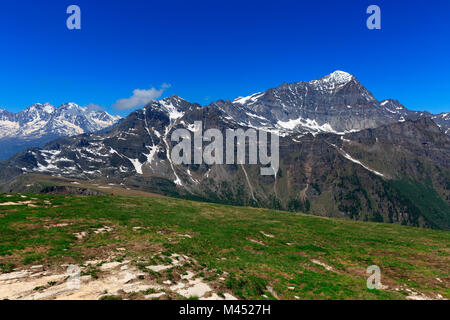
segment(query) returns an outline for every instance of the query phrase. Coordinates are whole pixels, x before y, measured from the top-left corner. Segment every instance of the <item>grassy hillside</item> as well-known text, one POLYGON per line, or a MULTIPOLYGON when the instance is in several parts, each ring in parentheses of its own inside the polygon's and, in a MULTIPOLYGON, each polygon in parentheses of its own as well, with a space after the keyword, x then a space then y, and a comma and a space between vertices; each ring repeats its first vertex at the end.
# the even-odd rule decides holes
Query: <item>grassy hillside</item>
POLYGON ((432 228, 439 229, 450 230, 450 207, 437 193, 430 182, 424 184, 417 181, 411 181, 404 179, 402 180, 392 181, 391 184, 397 190, 398 196, 397 195, 398 200, 404 204, 411 216, 412 220, 424 217, 432 228))
MULTIPOLYGON (((175 282, 189 271, 208 282, 220 296, 227 293, 242 299, 405 299, 414 292, 433 298, 450 298, 450 232, 431 230, 395 225, 316 217, 296 213, 196 202, 155 196, 147 197, 123 197, 19 194, 13 195, 2 194, 0 198, 0 267, 3 273, 26 268, 38 264, 47 269, 66 263, 83 265, 89 259, 105 260, 113 254, 117 261, 128 260, 146 274, 141 279, 161 283, 168 280, 175 282), (381 280, 386 289, 370 290, 366 288, 366 267, 377 264, 381 269, 381 280), (148 265, 168 261, 173 254, 189 256, 190 262, 157 272, 147 269, 148 265)), ((101 268, 93 266, 83 271, 95 278, 102 278, 101 268)), ((122 293, 118 298, 142 298, 142 295, 122 293)), ((183 298, 178 295, 167 292, 159 298, 183 298)))

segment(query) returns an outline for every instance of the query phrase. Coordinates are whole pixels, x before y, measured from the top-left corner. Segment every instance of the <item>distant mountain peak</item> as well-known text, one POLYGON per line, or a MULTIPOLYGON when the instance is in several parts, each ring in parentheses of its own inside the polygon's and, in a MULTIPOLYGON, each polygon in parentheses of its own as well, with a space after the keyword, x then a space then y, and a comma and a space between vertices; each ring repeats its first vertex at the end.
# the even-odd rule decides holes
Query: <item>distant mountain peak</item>
POLYGON ((190 104, 190 102, 184 99, 177 95, 172 95, 172 96, 161 99, 156 102, 158 102, 165 105, 167 104, 171 104, 177 106, 181 105, 182 104, 186 104, 186 103, 190 104))
MULTIPOLYGON (((49 103, 37 103, 33 104, 21 112, 15 113, 11 113, 7 111, 0 111, 0 142, 4 139, 15 139, 18 145, 23 146, 38 146, 57 137, 64 136, 69 136, 102 130, 113 125, 122 118, 118 116, 112 116, 104 111, 97 111, 91 110, 87 107, 82 107, 72 102, 62 104, 57 108, 49 103)), ((16 149, 9 147, 11 153, 0 154, 0 160, 12 154, 16 149)))
POLYGON ((182 98, 175 94, 169 97, 163 98, 165 99, 160 99, 163 100, 167 101, 170 100, 182 100, 186 101, 186 100, 182 98))
POLYGON ((44 111, 45 113, 50 114, 54 112, 56 108, 52 105, 50 103, 46 102, 47 103, 37 103, 33 104, 25 110, 25 112, 30 111, 38 110, 39 111, 44 111))
MULTIPOLYGON (((278 130, 280 134, 288 134, 294 132, 304 133, 309 132, 315 133, 324 132, 338 133, 342 134, 380 126, 387 123, 402 122, 408 119, 415 119, 426 116, 432 116, 428 113, 408 110, 396 100, 387 99, 380 102, 362 85, 354 75, 344 71, 338 70, 316 80, 285 83, 277 87, 243 97, 238 97, 231 102, 223 101, 217 101, 211 104, 221 110, 229 121, 233 120, 237 124, 255 128, 270 128, 278 130)), ((448 132, 448 115, 432 118, 442 127, 444 132, 448 132)))
POLYGON ((171 121, 175 121, 177 119, 181 118, 187 110, 191 108, 193 104, 186 100, 176 95, 171 95, 173 96, 168 97, 148 103, 143 109, 145 110, 152 109, 160 111, 168 115, 171 121))
POLYGON ((64 103, 57 109, 64 108, 70 109, 75 108, 81 108, 78 104, 71 102, 66 102, 68 103, 64 103))

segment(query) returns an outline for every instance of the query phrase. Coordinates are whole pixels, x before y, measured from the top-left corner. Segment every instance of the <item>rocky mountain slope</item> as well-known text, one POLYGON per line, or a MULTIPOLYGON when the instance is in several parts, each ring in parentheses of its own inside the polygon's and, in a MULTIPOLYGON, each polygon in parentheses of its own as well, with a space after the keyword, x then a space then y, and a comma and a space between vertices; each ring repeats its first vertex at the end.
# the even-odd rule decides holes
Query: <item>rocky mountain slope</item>
POLYGON ((41 174, 87 181, 117 184, 125 188, 156 192, 168 195, 223 203, 308 212, 312 214, 444 229, 450 229, 450 139, 444 115, 437 116, 408 110, 395 100, 378 101, 351 75, 341 72, 336 72, 318 80, 283 85, 265 92, 229 101, 218 101, 206 107, 191 103, 176 96, 153 102, 131 114, 118 124, 102 133, 91 133, 57 139, 49 143, 43 149, 34 148, 18 154, 1 165, 0 179, 3 191, 28 190, 20 182, 24 175, 41 174), (173 129, 184 128, 192 132, 199 129, 194 126, 194 121, 202 121, 204 129, 217 128, 224 132, 226 128, 261 128, 280 135, 280 168, 275 176, 260 176, 260 165, 175 165, 168 156, 174 145, 170 140, 173 129))
MULTIPOLYGON (((276 129, 282 133, 303 132, 309 132, 313 133, 326 132, 342 134, 380 126, 385 124, 408 120, 415 120, 421 117, 433 116, 428 112, 420 112, 408 110, 396 100, 389 100, 377 101, 373 96, 353 75, 341 71, 337 71, 329 75, 317 80, 287 84, 245 97, 240 97, 232 101, 219 101, 212 104, 234 119, 239 119, 238 123, 243 126, 272 129, 276 129)), ((441 120, 445 114, 434 116, 444 130, 449 130, 448 113, 446 122, 441 120)))
POLYGON ((16 114, 4 110, 0 110, 0 160, 5 159, 17 152, 31 146, 40 146, 60 136, 71 136, 89 132, 95 132, 111 126, 122 118, 118 116, 112 116, 106 112, 79 106, 73 103, 66 103, 57 108, 47 103, 43 104, 37 103, 16 114))

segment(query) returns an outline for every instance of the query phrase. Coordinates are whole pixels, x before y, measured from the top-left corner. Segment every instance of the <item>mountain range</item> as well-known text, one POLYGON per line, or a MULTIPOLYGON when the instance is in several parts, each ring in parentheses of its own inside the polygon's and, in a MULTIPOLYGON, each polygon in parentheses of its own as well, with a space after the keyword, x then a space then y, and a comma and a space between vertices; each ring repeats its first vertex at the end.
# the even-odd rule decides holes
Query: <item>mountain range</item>
POLYGON ((37 103, 18 113, 13 113, 0 109, 0 160, 5 159, 20 151, 29 147, 41 146, 50 141, 62 136, 71 136, 91 132, 95 132, 111 126, 120 120, 121 116, 112 116, 106 112, 92 108, 79 106, 74 103, 66 103, 57 108, 47 103, 42 104, 37 103))
POLYGON ((303 212, 324 216, 393 223, 440 229, 450 229, 450 113, 434 114, 409 110, 395 100, 378 101, 354 76, 340 70, 317 80, 287 84, 232 101, 223 99, 204 107, 175 96, 152 102, 105 130, 58 138, 39 148, 31 148, 16 155, 0 164, 0 191, 40 192, 48 187, 42 183, 41 178, 50 175, 75 184, 88 183, 94 188, 116 185, 128 189, 137 189, 190 199, 303 212), (214 128, 221 129, 256 128, 280 135, 280 168, 275 176, 260 176, 260 165, 174 165, 168 155, 175 144, 170 139, 173 129, 182 128, 195 131, 194 121, 202 121, 203 129, 214 128))

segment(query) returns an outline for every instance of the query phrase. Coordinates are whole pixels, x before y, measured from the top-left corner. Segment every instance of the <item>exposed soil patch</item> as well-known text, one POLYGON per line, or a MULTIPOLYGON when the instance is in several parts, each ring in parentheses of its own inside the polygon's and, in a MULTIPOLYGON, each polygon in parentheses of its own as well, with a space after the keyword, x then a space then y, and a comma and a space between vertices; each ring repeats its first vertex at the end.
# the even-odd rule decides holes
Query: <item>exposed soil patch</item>
POLYGON ((197 276, 194 270, 187 270, 175 276, 173 274, 181 265, 187 263, 191 264, 196 262, 186 256, 173 254, 169 257, 163 257, 167 264, 155 265, 147 265, 145 261, 119 260, 112 254, 108 260, 89 260, 80 265, 69 265, 65 264, 45 270, 44 266, 39 265, 20 270, 16 270, 10 273, 0 274, 0 299, 53 300, 106 299, 111 296, 122 299, 159 299, 179 297, 189 298, 230 300, 237 299, 229 293, 218 294, 214 289, 217 285, 197 276), (167 279, 167 270, 171 270, 171 280, 167 279), (150 274, 142 269, 151 270, 150 274))
POLYGON ((266 246, 266 244, 261 241, 259 241, 255 239, 251 238, 247 238, 247 240, 249 240, 251 242, 264 246, 266 246))
POLYGON ((315 259, 311 259, 311 263, 312 262, 325 268, 326 270, 336 272, 332 267, 320 261, 315 259))
POLYGON ((62 194, 66 195, 70 194, 81 195, 92 195, 96 196, 100 195, 104 195, 104 194, 98 191, 90 189, 67 186, 51 186, 43 188, 40 192, 40 193, 49 194, 62 194))
POLYGON ((29 205, 33 204, 33 201, 29 200, 29 201, 10 202, 8 202, 0 203, 0 206, 11 206, 26 205, 31 206, 29 205))
POLYGON ((273 238, 274 238, 274 235, 263 232, 265 231, 260 231, 260 233, 266 237, 273 238))

